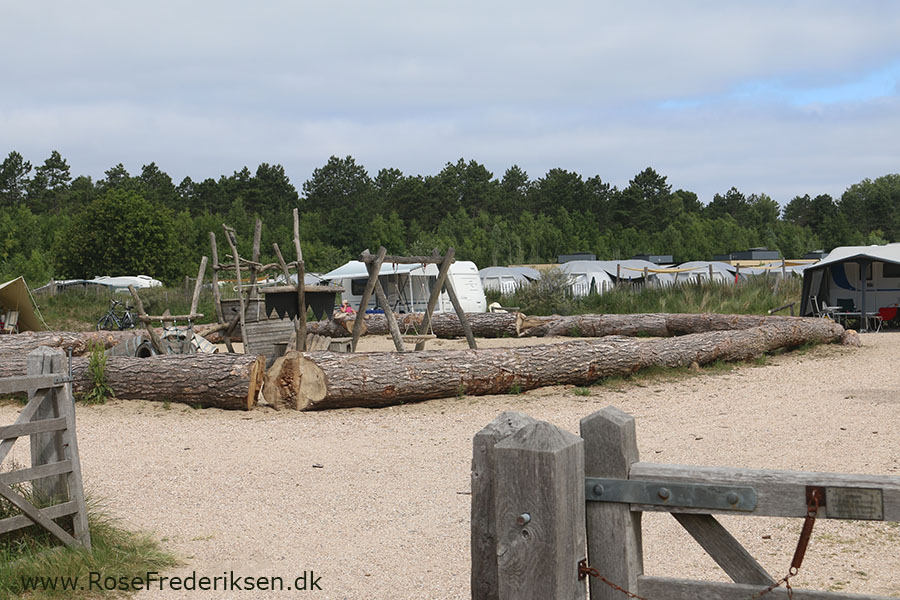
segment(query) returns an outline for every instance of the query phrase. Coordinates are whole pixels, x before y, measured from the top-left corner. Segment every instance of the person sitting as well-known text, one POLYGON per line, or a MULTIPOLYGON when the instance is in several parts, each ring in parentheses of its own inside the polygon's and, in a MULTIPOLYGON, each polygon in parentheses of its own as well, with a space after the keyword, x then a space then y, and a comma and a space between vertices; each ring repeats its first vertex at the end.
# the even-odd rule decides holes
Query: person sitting
POLYGON ((355 312, 353 308, 350 305, 349 301, 345 300, 340 304, 339 312, 349 316, 353 315, 355 312))

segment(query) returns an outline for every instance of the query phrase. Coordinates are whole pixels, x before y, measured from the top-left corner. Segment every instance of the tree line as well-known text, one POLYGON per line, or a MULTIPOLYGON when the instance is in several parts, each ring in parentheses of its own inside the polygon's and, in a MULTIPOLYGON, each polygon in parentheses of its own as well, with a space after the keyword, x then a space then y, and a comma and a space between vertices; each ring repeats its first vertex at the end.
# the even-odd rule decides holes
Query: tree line
POLYGON ((478 266, 554 262, 559 254, 588 251, 603 259, 628 258, 637 253, 672 254, 677 262, 711 259, 712 255, 761 246, 777 249, 787 258, 796 258, 809 251, 844 245, 883 243, 900 238, 900 174, 891 174, 851 184, 838 200, 826 194, 797 196, 783 208, 766 194, 746 194, 733 187, 704 204, 693 191, 672 188, 665 177, 649 167, 634 176, 622 190, 599 178, 555 168, 535 180, 514 164, 499 178, 475 160, 448 162, 437 175, 407 175, 394 168, 381 169, 373 176, 352 157, 332 157, 296 190, 281 165, 260 164, 254 172, 246 167, 227 176, 196 181, 187 176, 177 184, 153 162, 131 175, 121 163, 107 170, 102 179, 73 175, 66 160, 56 150, 38 167, 13 150, 0 164, 0 281, 22 275, 34 286, 54 278, 89 278, 99 275, 148 274, 172 284, 195 272, 201 256, 209 254, 209 230, 222 240, 222 222, 236 228, 241 255, 249 255, 255 217, 263 219, 263 261, 273 261, 272 241, 284 247, 292 237, 292 208, 300 209, 301 237, 307 270, 323 272, 354 258, 364 249, 384 245, 391 254, 428 254, 435 248, 455 247, 458 259, 474 261, 478 266))

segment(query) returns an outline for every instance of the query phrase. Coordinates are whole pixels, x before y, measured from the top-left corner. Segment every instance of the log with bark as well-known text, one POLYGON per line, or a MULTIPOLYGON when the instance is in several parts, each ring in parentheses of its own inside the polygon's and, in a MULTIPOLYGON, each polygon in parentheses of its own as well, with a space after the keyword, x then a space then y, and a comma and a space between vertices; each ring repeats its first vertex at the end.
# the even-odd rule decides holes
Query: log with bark
POLYGON ((520 328, 520 336, 527 337, 564 336, 573 337, 601 337, 611 335, 666 337, 712 331, 739 330, 785 320, 794 320, 798 317, 727 314, 684 314, 651 313, 647 314, 591 314, 564 316, 528 316, 523 318, 520 328))
MULTIPOLYGON (((465 313, 475 336, 484 338, 517 337, 523 316, 519 313, 465 313)), ((319 322, 307 322, 307 332, 326 337, 349 337, 352 333, 354 319, 339 315, 333 319, 324 319, 319 322)), ((431 328, 437 337, 450 339, 464 337, 464 332, 458 318, 455 313, 435 313, 432 319, 431 328)), ((401 334, 416 335, 420 331, 424 313, 411 313, 401 314, 395 313, 401 334)), ((384 314, 367 314, 364 319, 365 326, 363 333, 367 335, 390 335, 389 326, 384 314)), ((213 343, 221 343, 221 329, 224 325, 205 326, 194 327, 198 332, 213 343)), ((241 336, 237 333, 231 336, 233 342, 236 336, 241 336)))
MULTIPOLYGON (((265 357, 239 354, 192 354, 188 355, 163 355, 146 358, 120 357, 107 357, 105 374, 116 398, 124 400, 141 400, 178 402, 196 406, 236 410, 248 410, 256 406, 265 371, 265 357)), ((76 397, 92 389, 93 384, 88 367, 89 357, 73 358, 73 391, 76 397)), ((0 359, 0 377, 26 375, 25 356, 0 359)))
MULTIPOLYGON (((394 313, 401 333, 402 334, 416 335, 420 333, 432 333, 438 337, 448 339, 464 337, 464 331, 456 313, 434 313, 431 322, 431 332, 421 331, 424 313, 394 313)), ((515 337, 519 336, 519 329, 523 316, 518 313, 466 313, 466 317, 475 336, 484 338, 515 337)), ((315 334, 333 337, 344 337, 352 332, 354 320, 338 317, 333 320, 310 324, 310 332, 316 326, 315 334)), ((390 335, 389 326, 384 314, 367 314, 364 319, 366 335, 390 335)))
POLYGON ((330 352, 312 353, 290 352, 276 361, 266 374, 263 396, 268 404, 306 410, 358 407, 378 407, 458 395, 496 394, 560 384, 586 385, 606 376, 626 374, 651 366, 675 367, 751 358, 772 350, 805 344, 840 341, 845 331, 839 324, 822 319, 776 319, 761 326, 735 331, 715 331, 662 339, 646 339, 612 336, 597 340, 584 340, 526 347, 471 350, 343 354, 330 352))
POLYGON ((91 344, 99 344, 105 349, 116 345, 120 342, 143 332, 139 330, 125 330, 123 331, 100 331, 78 332, 50 331, 30 331, 17 334, 0 336, 0 357, 17 356, 24 356, 29 352, 40 346, 46 346, 61 349, 65 352, 72 351, 73 356, 79 356, 89 352, 91 344))

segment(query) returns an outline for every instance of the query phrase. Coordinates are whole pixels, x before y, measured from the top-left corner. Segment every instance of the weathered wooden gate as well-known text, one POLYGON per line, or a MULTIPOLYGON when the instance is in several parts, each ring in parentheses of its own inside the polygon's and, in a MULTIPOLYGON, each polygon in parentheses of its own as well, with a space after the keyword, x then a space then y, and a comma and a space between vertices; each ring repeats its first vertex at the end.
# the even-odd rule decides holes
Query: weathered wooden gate
POLYGON ((31 444, 31 468, 0 472, 0 496, 23 513, 0 521, 0 535, 38 524, 68 546, 79 545, 90 549, 90 541, 75 428, 74 408, 68 385, 70 381, 64 368, 65 358, 62 351, 41 346, 27 356, 27 375, 0 379, 0 395, 28 391, 29 401, 12 425, 0 427, 0 466, 7 456, 18 438, 29 436, 31 444), (53 520, 72 515, 74 537, 53 520), (31 501, 12 487, 30 481, 33 493, 31 501))
MULTIPOLYGON (((657 600, 683 600, 702 598, 743 600, 759 596, 786 598, 789 590, 775 586, 786 581, 773 578, 712 515, 719 514, 805 518, 804 531, 790 569, 793 574, 800 564, 815 518, 900 521, 900 478, 895 477, 639 463, 634 418, 612 406, 581 419, 581 437, 518 413, 505 412, 474 437, 472 472, 472 598, 478 600, 565 600, 585 598, 584 576, 589 574, 591 599, 622 600, 627 596, 657 600), (643 511, 669 511, 735 583, 712 582, 645 576, 643 570, 641 516, 643 511)), ((820 600, 876 597, 793 589, 793 597, 820 600)))

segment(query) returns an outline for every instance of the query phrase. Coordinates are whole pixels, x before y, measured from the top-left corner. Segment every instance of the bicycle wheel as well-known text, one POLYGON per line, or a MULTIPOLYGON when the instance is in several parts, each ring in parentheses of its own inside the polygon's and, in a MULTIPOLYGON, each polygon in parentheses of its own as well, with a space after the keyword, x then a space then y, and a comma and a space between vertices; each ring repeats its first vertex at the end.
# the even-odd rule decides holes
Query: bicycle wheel
POLYGON ((106 314, 99 320, 97 326, 98 330, 113 330, 118 329, 118 324, 114 316, 110 314, 106 314))
POLYGON ((132 329, 136 327, 136 322, 133 315, 129 312, 126 312, 121 322, 120 323, 119 328, 123 330, 128 329, 132 329))

